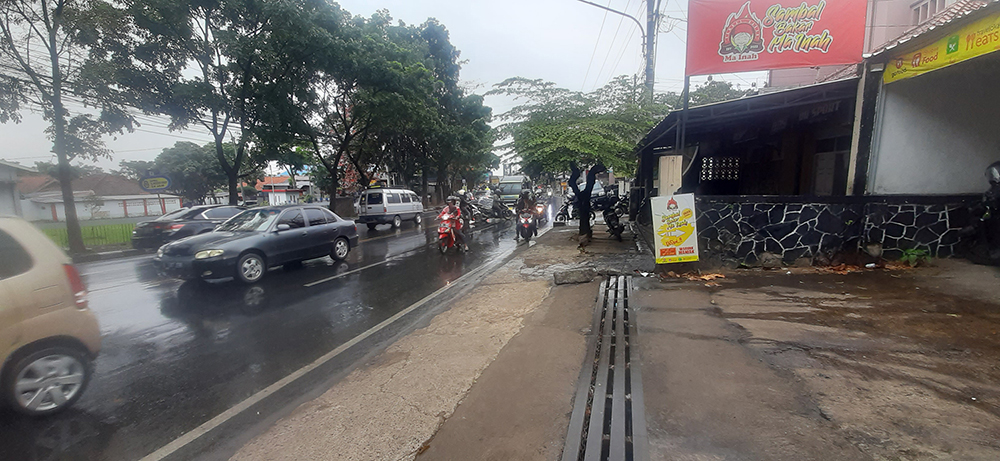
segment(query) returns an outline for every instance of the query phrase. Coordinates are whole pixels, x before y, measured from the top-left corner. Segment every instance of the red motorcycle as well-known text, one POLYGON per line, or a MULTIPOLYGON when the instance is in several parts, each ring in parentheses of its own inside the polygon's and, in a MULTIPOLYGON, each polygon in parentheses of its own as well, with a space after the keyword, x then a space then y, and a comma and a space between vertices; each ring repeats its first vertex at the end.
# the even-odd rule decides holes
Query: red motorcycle
MULTIPOLYGON (((440 221, 438 230, 439 236, 439 249, 442 254, 445 254, 449 248, 456 246, 456 242, 455 229, 462 229, 460 214, 453 214, 448 212, 447 207, 438 217, 440 221)), ((459 251, 462 251, 462 247, 459 246, 459 251)))

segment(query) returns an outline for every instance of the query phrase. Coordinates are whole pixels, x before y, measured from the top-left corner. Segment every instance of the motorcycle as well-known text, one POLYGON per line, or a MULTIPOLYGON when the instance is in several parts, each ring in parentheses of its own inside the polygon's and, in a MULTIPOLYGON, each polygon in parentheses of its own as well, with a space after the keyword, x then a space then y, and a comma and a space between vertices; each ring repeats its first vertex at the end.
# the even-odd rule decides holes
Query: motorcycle
POLYGON ((602 215, 608 229, 610 235, 620 241, 622 241, 622 233, 625 227, 620 222, 619 216, 616 212, 616 207, 620 202, 616 196, 610 194, 600 198, 594 202, 594 206, 602 211, 602 215))
MULTIPOLYGON (((439 237, 438 242, 439 251, 444 254, 451 248, 457 245, 454 229, 461 228, 461 222, 458 217, 444 211, 439 216, 440 222, 438 230, 439 237)), ((459 252, 464 250, 459 245, 459 252)))
POLYGON ((534 234, 536 227, 535 218, 534 214, 526 210, 524 210, 519 214, 518 219, 517 231, 519 236, 524 239, 527 243, 534 234))
POLYGON ((540 225, 544 225, 547 220, 546 211, 546 205, 544 201, 538 200, 535 206, 535 210, 536 222, 540 225))
MULTIPOLYGON (((576 204, 575 196, 571 194, 566 197, 564 202, 555 216, 555 221, 560 222, 565 222, 571 219, 579 219, 579 210, 576 204)), ((590 215, 591 224, 596 220, 596 215, 593 204, 595 199, 591 200, 592 205, 590 215)))
POLYGON ((971 224, 962 229, 960 235, 966 243, 965 248, 966 257, 971 261, 977 264, 990 265, 1000 265, 1000 160, 990 165, 986 170, 986 174, 991 186, 984 194, 981 201, 971 206, 970 210, 973 220, 971 224))

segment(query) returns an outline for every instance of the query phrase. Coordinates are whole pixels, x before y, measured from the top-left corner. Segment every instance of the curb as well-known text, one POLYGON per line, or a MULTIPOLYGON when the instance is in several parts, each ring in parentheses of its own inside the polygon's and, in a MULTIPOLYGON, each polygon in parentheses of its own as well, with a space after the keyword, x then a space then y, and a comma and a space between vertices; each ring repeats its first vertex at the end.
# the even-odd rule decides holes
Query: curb
POLYGON ((146 254, 146 251, 137 249, 128 249, 124 250, 96 253, 89 253, 74 255, 72 257, 73 263, 77 264, 98 261, 102 261, 146 254))

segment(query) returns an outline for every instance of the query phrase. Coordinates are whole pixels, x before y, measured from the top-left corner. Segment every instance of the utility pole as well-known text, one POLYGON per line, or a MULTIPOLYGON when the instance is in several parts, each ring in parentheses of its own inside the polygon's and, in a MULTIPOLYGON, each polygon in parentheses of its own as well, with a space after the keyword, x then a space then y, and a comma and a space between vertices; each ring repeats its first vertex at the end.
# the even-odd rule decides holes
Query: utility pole
POLYGON ((655 46, 658 29, 659 19, 659 7, 660 1, 656 0, 655 5, 653 0, 646 0, 647 10, 647 32, 644 37, 645 45, 645 76, 646 98, 647 103, 651 104, 653 100, 655 76, 655 46))
POLYGON ((626 13, 612 9, 602 5, 585 0, 577 0, 583 3, 611 12, 615 13, 633 20, 637 25, 642 35, 644 47, 645 69, 645 78, 644 82, 645 90, 644 95, 647 103, 651 103, 653 99, 653 94, 655 78, 655 43, 659 20, 659 12, 660 0, 650 0, 646 0, 647 8, 647 24, 645 30, 640 21, 634 17, 626 13))

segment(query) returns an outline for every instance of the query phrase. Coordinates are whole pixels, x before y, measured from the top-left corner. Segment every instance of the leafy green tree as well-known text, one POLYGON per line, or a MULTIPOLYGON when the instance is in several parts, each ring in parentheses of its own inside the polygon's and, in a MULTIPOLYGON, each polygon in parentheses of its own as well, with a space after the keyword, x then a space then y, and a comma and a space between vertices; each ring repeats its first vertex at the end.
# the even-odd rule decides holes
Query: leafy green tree
POLYGON ((196 203, 215 190, 225 186, 228 178, 225 172, 221 168, 214 155, 214 144, 208 144, 203 146, 190 142, 183 141, 177 143, 172 147, 164 149, 157 157, 154 162, 155 168, 159 173, 168 176, 172 182, 169 192, 180 195, 196 203))
POLYGON ((569 184, 576 196, 581 218, 579 235, 592 235, 589 219, 591 193, 597 174, 611 167, 620 172, 632 171, 635 167, 632 151, 638 141, 670 108, 664 105, 641 105, 642 87, 629 78, 622 76, 613 80, 607 85, 591 93, 584 93, 556 87, 553 83, 516 77, 497 84, 488 94, 501 94, 524 102, 497 117, 503 122, 498 128, 500 135, 508 141, 499 147, 510 150, 520 156, 523 171, 535 175, 545 172, 571 172, 569 184), (586 181, 583 189, 578 188, 577 181, 586 169, 586 181))
MULTIPOLYGON (((91 175, 105 173, 103 169, 97 166, 84 164, 80 165, 71 165, 69 167, 71 180, 74 180, 91 175)), ((55 179, 59 180, 59 165, 48 162, 35 162, 35 168, 39 173, 47 175, 55 179)))
POLYGON ((755 89, 745 90, 741 90, 734 87, 731 83, 717 80, 709 80, 709 81, 691 91, 690 104, 694 106, 703 105, 740 98, 754 93, 755 89))
POLYGON ((44 118, 50 125, 46 131, 57 159, 57 172, 65 208, 69 248, 72 254, 85 251, 71 184, 73 174, 70 161, 74 159, 92 159, 111 156, 101 138, 102 134, 118 133, 131 128, 133 120, 124 108, 125 99, 119 88, 113 71, 115 57, 124 54, 125 44, 132 43, 131 24, 116 3, 96 0, 0 0, 0 57, 5 76, 0 79, 0 122, 19 121, 18 112, 28 104, 41 109, 44 118), (80 102, 95 109, 71 110, 68 102, 80 102))
MULTIPOLYGON (((335 26, 336 21, 321 24, 314 20, 318 13, 340 11, 334 4, 309 0, 266 1, 262 0, 207 0, 195 2, 176 2, 172 0, 135 0, 131 9, 153 51, 137 58, 145 66, 157 68, 167 77, 158 82, 154 96, 144 101, 149 111, 170 114, 173 128, 201 125, 213 135, 215 157, 227 177, 230 204, 238 203, 239 183, 267 162, 268 149, 253 147, 261 136, 270 134, 268 124, 276 112, 272 104, 277 100, 292 98, 296 71, 311 62, 309 55, 323 52, 323 43, 311 41, 314 32, 322 33, 335 26), (229 153, 224 146, 230 138, 235 148, 229 153), (192 68, 195 72, 181 72, 192 68)), ((274 145, 268 140, 262 144, 274 145)))
POLYGON ((153 161, 131 160, 123 160, 119 162, 119 170, 115 171, 114 173, 130 180, 137 182, 148 174, 148 172, 156 169, 155 162, 153 161))

